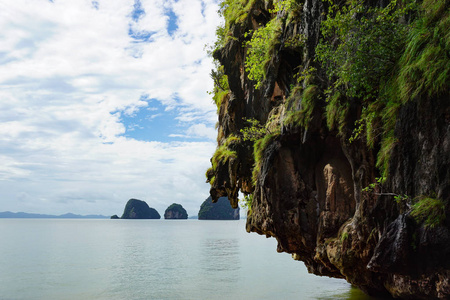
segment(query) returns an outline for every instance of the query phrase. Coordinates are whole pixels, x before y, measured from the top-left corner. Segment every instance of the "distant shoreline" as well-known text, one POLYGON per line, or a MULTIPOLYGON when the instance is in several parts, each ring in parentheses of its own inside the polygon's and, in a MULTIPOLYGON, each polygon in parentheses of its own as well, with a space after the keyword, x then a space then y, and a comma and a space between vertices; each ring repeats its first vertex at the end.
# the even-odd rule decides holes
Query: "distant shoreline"
MULTIPOLYGON (((0 212, 0 219, 110 219, 110 216, 98 215, 81 215, 70 213, 59 215, 42 214, 34 213, 16 212, 16 213, 8 211, 3 211, 5 212, 0 212)), ((189 220, 198 220, 198 216, 192 216, 187 218, 189 220)), ((241 216, 241 220, 246 218, 246 216, 241 216)), ((217 221, 218 220, 209 219, 213 221, 217 221)), ((207 220, 200 220, 203 221, 209 221, 207 220)))
POLYGON ((6 212, 0 212, 0 218, 38 218, 65 219, 107 219, 111 218, 109 216, 97 215, 79 215, 71 213, 68 213, 60 215, 56 215, 42 214, 32 213, 18 212, 16 213, 8 211, 4 211, 6 212))

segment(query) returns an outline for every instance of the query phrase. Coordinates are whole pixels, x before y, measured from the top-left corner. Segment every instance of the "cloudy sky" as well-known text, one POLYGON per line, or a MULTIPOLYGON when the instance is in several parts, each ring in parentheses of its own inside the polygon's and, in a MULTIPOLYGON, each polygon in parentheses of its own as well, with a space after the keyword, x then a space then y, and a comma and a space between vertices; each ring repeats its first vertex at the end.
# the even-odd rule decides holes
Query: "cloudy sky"
POLYGON ((0 211, 26 212, 56 214, 62 213, 121 215, 125 204, 129 198, 142 199, 161 213, 173 202, 182 204, 190 215, 197 215, 200 204, 208 197, 209 185, 205 183, 205 172, 215 148, 215 108, 207 91, 212 89, 212 82, 208 76, 213 63, 204 50, 206 44, 213 44, 215 29, 220 24, 217 0, 0 0, 0 211))

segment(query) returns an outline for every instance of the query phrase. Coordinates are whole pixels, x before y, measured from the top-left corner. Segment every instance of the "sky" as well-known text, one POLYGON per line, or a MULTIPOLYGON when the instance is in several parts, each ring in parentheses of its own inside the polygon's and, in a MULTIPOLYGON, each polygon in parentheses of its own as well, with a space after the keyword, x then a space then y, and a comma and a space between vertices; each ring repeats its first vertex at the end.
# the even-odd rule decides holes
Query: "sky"
POLYGON ((216 146, 214 125, 217 121, 216 109, 207 91, 212 89, 213 83, 209 76, 213 63, 204 46, 214 44, 216 27, 221 23, 217 13, 219 0, 0 0, 0 211, 58 214, 70 213, 83 214, 121 215, 128 199, 133 198, 144 200, 162 215, 171 203, 181 203, 190 216, 197 215, 200 205, 209 195, 209 184, 205 183, 205 174, 216 146))

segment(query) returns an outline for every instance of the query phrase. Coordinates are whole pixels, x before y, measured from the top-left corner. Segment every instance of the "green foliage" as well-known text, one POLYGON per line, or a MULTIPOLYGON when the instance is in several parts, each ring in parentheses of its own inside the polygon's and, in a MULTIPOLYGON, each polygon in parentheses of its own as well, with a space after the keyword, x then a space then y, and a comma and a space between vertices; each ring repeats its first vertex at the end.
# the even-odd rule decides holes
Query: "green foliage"
POLYGON ((271 61, 273 53, 277 45, 280 45, 281 29, 281 21, 275 17, 265 25, 254 31, 250 40, 245 45, 248 49, 247 55, 245 61, 245 69, 248 73, 248 78, 256 82, 255 88, 258 89, 261 85, 266 76, 267 64, 271 61))
POLYGON ((367 145, 372 148, 379 143, 380 147, 377 157, 377 166, 384 177, 388 174, 390 154, 397 141, 394 135, 395 124, 400 108, 405 102, 418 96, 435 97, 449 92, 450 68, 449 60, 450 46, 450 18, 448 0, 424 0, 419 8, 411 0, 403 1, 392 0, 386 8, 371 8, 366 6, 362 0, 351 0, 339 8, 330 0, 330 10, 321 28, 323 38, 316 49, 317 59, 325 69, 332 86, 327 92, 327 104, 326 108, 327 124, 330 129, 338 129, 341 134, 348 125, 346 119, 351 99, 360 99, 362 106, 361 119, 356 121, 354 130, 349 140, 351 142, 359 138, 365 138, 367 145), (411 26, 407 25, 404 20, 413 15, 417 16, 411 26))
POLYGON ((311 66, 301 71, 297 78, 297 83, 302 83, 302 82, 306 85, 307 85, 311 84, 312 80, 316 75, 317 69, 314 67, 311 66))
POLYGON ((213 96, 213 100, 216 105, 218 110, 220 109, 221 105, 226 97, 228 97, 230 93, 228 79, 227 75, 224 74, 224 68, 223 66, 219 66, 217 65, 215 70, 211 70, 210 76, 213 80, 214 84, 213 91, 209 92, 208 93, 213 96))
POLYGON ((297 9, 302 6, 300 6, 300 1, 292 0, 275 0, 274 3, 274 8, 272 11, 273 13, 277 13, 283 11, 292 11, 297 9))
POLYGON ((319 96, 320 96, 320 91, 317 85, 308 85, 305 89, 301 89, 297 88, 292 91, 290 99, 287 101, 296 101, 291 98, 300 97, 301 100, 301 106, 300 110, 293 109, 288 112, 283 122, 285 126, 293 126, 297 127, 302 126, 308 129, 309 122, 311 119, 312 114, 319 96), (300 96, 298 91, 302 91, 300 96))
POLYGON ((398 195, 394 196, 394 200, 399 204, 402 202, 407 201, 409 198, 409 196, 405 194, 403 195, 398 195))
POLYGON ((279 136, 279 133, 275 133, 273 134, 268 134, 263 137, 255 142, 253 148, 253 154, 255 162, 252 174, 253 184, 257 185, 256 184, 262 166, 263 156, 264 158, 264 153, 268 146, 273 142, 275 138, 279 136))
POLYGON ((266 133, 269 134, 279 134, 281 131, 281 112, 283 108, 284 104, 282 104, 278 106, 273 108, 269 114, 268 120, 267 120, 265 125, 266 133))
POLYGON ((406 8, 396 9, 397 0, 393 0, 386 8, 372 8, 365 5, 363 0, 349 0, 347 5, 339 7, 330 0, 330 9, 326 20, 322 22, 321 30, 323 38, 316 48, 317 59, 325 67, 329 79, 333 81, 333 89, 348 97, 357 97, 366 100, 376 98, 380 87, 389 77, 401 53, 405 43, 405 38, 408 27, 402 23, 398 21, 400 17, 404 16, 407 10, 406 8), (335 38, 338 42, 331 43, 335 38))
POLYGON ((252 119, 248 119, 245 121, 250 125, 241 130, 244 141, 253 141, 253 158, 255 162, 252 175, 253 184, 256 184, 257 179, 260 169, 262 165, 262 158, 265 150, 272 140, 280 134, 279 117, 280 117, 279 113, 273 113, 279 110, 276 109, 278 108, 274 108, 271 113, 269 118, 265 125, 266 126, 262 126, 258 120, 252 119))
POLYGON ((298 106, 298 101, 301 100, 304 88, 300 85, 296 85, 298 86, 291 86, 290 91, 291 89, 290 94, 285 103, 285 108, 289 111, 296 111, 298 106))
POLYGON ((274 9, 270 11, 274 14, 278 14, 282 13, 286 19, 286 22, 289 22, 291 20, 297 20, 301 18, 301 14, 303 10, 303 6, 304 2, 303 0, 275 0, 273 4, 274 4, 274 9))
POLYGON ((233 27, 238 24, 244 21, 248 16, 248 14, 254 5, 257 0, 224 0, 220 2, 218 12, 220 17, 224 20, 224 24, 221 25, 216 28, 216 40, 213 46, 211 46, 208 52, 211 56, 217 50, 221 48, 231 39, 235 39, 232 34, 233 27))
POLYGON ((248 211, 248 215, 251 215, 252 211, 253 194, 248 194, 250 195, 244 195, 244 198, 239 200, 241 208, 246 209, 248 211))
POLYGON ((319 90, 318 86, 314 85, 309 85, 304 91, 303 93, 301 105, 301 111, 303 114, 303 121, 302 125, 305 127, 308 127, 309 119, 310 121, 311 117, 316 102, 319 95, 319 90))
POLYGON ((306 39, 304 35, 298 34, 295 35, 284 40, 283 45, 284 48, 293 48, 293 49, 302 47, 304 44, 306 39))
POLYGON ((225 33, 223 35, 228 34, 233 26, 237 23, 242 22, 247 17, 250 10, 256 1, 257 0, 223 0, 219 5, 219 15, 224 18, 225 22, 224 29, 225 33))
MULTIPOLYGON (((237 136, 230 135, 222 145, 217 148, 211 160, 213 170, 216 170, 219 164, 223 164, 233 158, 237 158, 237 154, 236 151, 230 149, 231 144, 240 143, 240 138, 236 137, 237 136)), ((208 170, 207 173, 208 175, 208 170)))
POLYGON ((401 56, 398 61, 395 73, 380 92, 380 96, 369 108, 368 112, 381 116, 370 120, 381 120, 381 133, 374 127, 367 127, 367 139, 369 146, 373 146, 373 137, 381 136, 381 149, 377 157, 377 166, 385 177, 388 173, 390 154, 397 141, 394 135, 395 124, 401 105, 416 97, 435 97, 449 92, 450 70, 449 58, 450 48, 450 34, 448 29, 450 25, 449 5, 447 0, 425 0, 419 8, 417 16, 406 36, 406 44, 401 56))
POLYGON ((246 141, 253 141, 253 142, 261 138, 266 134, 266 130, 264 126, 262 126, 258 120, 254 119, 245 119, 245 121, 249 124, 245 128, 240 130, 240 131, 243 136, 243 140, 246 141))
POLYGON ((327 100, 326 111, 326 115, 327 125, 330 130, 336 129, 342 134, 347 123, 347 117, 349 110, 350 104, 346 97, 339 92, 335 92, 330 96, 328 96, 327 100))
POLYGON ((293 110, 295 111, 288 111, 283 121, 284 126, 300 127, 303 122, 303 115, 301 111, 297 111, 293 110))
POLYGON ((205 176, 207 179, 206 183, 207 182, 209 182, 211 186, 212 184, 213 186, 213 184, 215 180, 214 169, 215 168, 211 167, 209 168, 208 168, 205 174, 205 176))
MULTIPOLYGON (((266 77, 267 68, 277 47, 281 46, 281 37, 283 20, 278 17, 274 17, 266 24, 253 32, 249 32, 248 35, 251 35, 251 39, 244 44, 248 49, 245 61, 245 69, 248 73, 248 78, 256 82, 255 88, 258 89, 261 87, 262 83, 266 77)), ((282 11, 288 12, 288 18, 301 10, 301 1, 293 0, 279 0, 273 2, 274 9, 270 10, 271 14, 276 14, 282 11)), ((305 36, 298 34, 283 41, 283 47, 288 48, 299 48, 305 43, 305 36)))
POLYGON ((380 144, 380 150, 377 156, 377 166, 384 177, 388 174, 390 154, 397 141, 394 135, 395 123, 401 106, 409 100, 417 96, 436 96, 448 93, 450 66, 448 62, 450 50, 450 35, 448 30, 450 23, 448 0, 424 0, 419 8, 412 0, 399 1, 393 0, 384 8, 374 8, 367 6, 363 0, 350 0, 337 5, 331 0, 327 0, 331 3, 327 18, 322 24, 321 30, 323 37, 316 49, 316 59, 324 68, 332 85, 326 93, 327 97, 326 114, 328 128, 337 129, 342 136, 346 135, 344 130, 354 124, 346 124, 351 100, 362 105, 361 119, 357 120, 349 140, 364 139, 371 149, 380 144), (404 21, 412 16, 416 18, 410 26, 404 21))
POLYGON ((362 189, 362 191, 367 192, 373 192, 375 189, 377 187, 383 183, 386 179, 386 177, 379 177, 375 178, 376 182, 370 184, 366 187, 362 189))
POLYGON ((352 135, 349 139, 349 143, 351 143, 360 137, 361 134, 363 133, 365 124, 365 119, 360 119, 355 122, 355 128, 352 133, 352 135))
POLYGON ((231 159, 232 158, 236 158, 237 156, 236 152, 229 149, 224 144, 216 149, 216 151, 213 156, 212 160, 213 168, 216 169, 219 164, 220 163, 224 163, 231 159))
POLYGON ((404 201, 406 201, 410 198, 407 194, 401 195, 393 193, 389 193, 381 192, 381 188, 383 183, 386 181, 386 177, 377 177, 375 182, 374 182, 370 184, 366 187, 362 189, 362 192, 373 193, 376 195, 385 196, 394 196, 394 200, 399 204, 404 201))
POLYGON ((340 240, 342 242, 343 242, 349 238, 349 236, 348 232, 345 232, 341 235, 340 240))
POLYGON ((423 95, 431 97, 449 92, 450 72, 449 54, 450 52, 450 11, 448 0, 424 0, 420 8, 420 15, 413 24, 412 30, 409 33, 407 46, 400 61, 401 68, 399 73, 398 84, 400 91, 400 96, 403 102, 416 97, 423 95))
POLYGON ((397 140, 394 135, 393 128, 388 134, 388 135, 383 137, 383 139, 381 143, 381 148, 378 153, 377 155, 377 159, 376 166, 380 169, 382 177, 387 177, 389 173, 389 164, 390 156, 391 152, 395 145, 397 141, 397 140))
POLYGON ((242 137, 244 141, 250 141, 254 142, 262 138, 268 134, 279 133, 280 129, 279 119, 280 117, 279 110, 276 106, 269 115, 269 118, 264 126, 260 124, 259 120, 253 119, 243 119, 247 122, 247 126, 240 130, 242 137))
POLYGON ((442 200, 428 197, 420 197, 419 199, 412 207, 411 215, 416 221, 418 223, 424 224, 424 226, 432 228, 439 225, 443 223, 446 217, 445 212, 445 205, 442 200))

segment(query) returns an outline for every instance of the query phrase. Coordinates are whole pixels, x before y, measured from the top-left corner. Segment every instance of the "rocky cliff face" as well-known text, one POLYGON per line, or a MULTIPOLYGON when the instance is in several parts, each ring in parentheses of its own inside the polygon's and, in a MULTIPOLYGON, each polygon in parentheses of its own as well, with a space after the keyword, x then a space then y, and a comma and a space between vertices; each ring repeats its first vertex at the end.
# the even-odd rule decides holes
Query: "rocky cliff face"
POLYGON ((121 219, 160 219, 161 217, 159 213, 153 208, 149 207, 147 203, 144 201, 136 199, 129 199, 124 209, 124 211, 121 217, 121 219))
POLYGON ((450 103, 449 83, 450 35, 443 26, 449 21, 449 2, 428 0, 408 10, 406 4, 392 1, 365 1, 362 9, 339 0, 335 6, 321 0, 289 1, 223 1, 222 12, 226 22, 213 54, 220 67, 212 74, 216 82, 215 99, 218 109, 218 147, 207 174, 213 200, 227 195, 233 207, 237 206, 239 190, 246 195, 250 210, 246 230, 277 238, 279 251, 291 253, 295 259, 304 261, 310 273, 345 279, 370 294, 376 295, 423 299, 450 298, 450 103), (393 47, 381 45, 384 39, 376 35, 377 25, 387 36, 389 27, 400 39, 388 61, 380 65, 357 65, 366 58, 340 51, 339 46, 356 39, 353 28, 344 40, 339 34, 324 31, 324 23, 332 27, 341 24, 367 24, 372 16, 374 22, 364 34, 369 38, 350 43, 347 50, 369 43, 371 35, 383 51, 393 47), (326 51, 341 58, 350 69, 342 69, 326 51), (256 76, 258 64, 262 64, 263 76, 256 76), (336 10, 349 17, 340 20, 336 10), (420 67, 420 59, 426 61, 427 68, 420 67), (365 76, 370 79, 362 85, 359 80, 365 76), (259 46, 263 51, 254 57, 259 46), (327 20, 342 22, 323 23, 327 20))
POLYGON ((187 211, 182 207, 182 205, 176 203, 172 203, 165 211, 164 216, 165 219, 187 219, 188 217, 187 211))
POLYGON ((201 204, 198 216, 199 220, 240 220, 240 211, 239 207, 235 208, 232 208, 227 198, 223 197, 219 198, 216 203, 213 203, 211 197, 209 197, 201 204))

